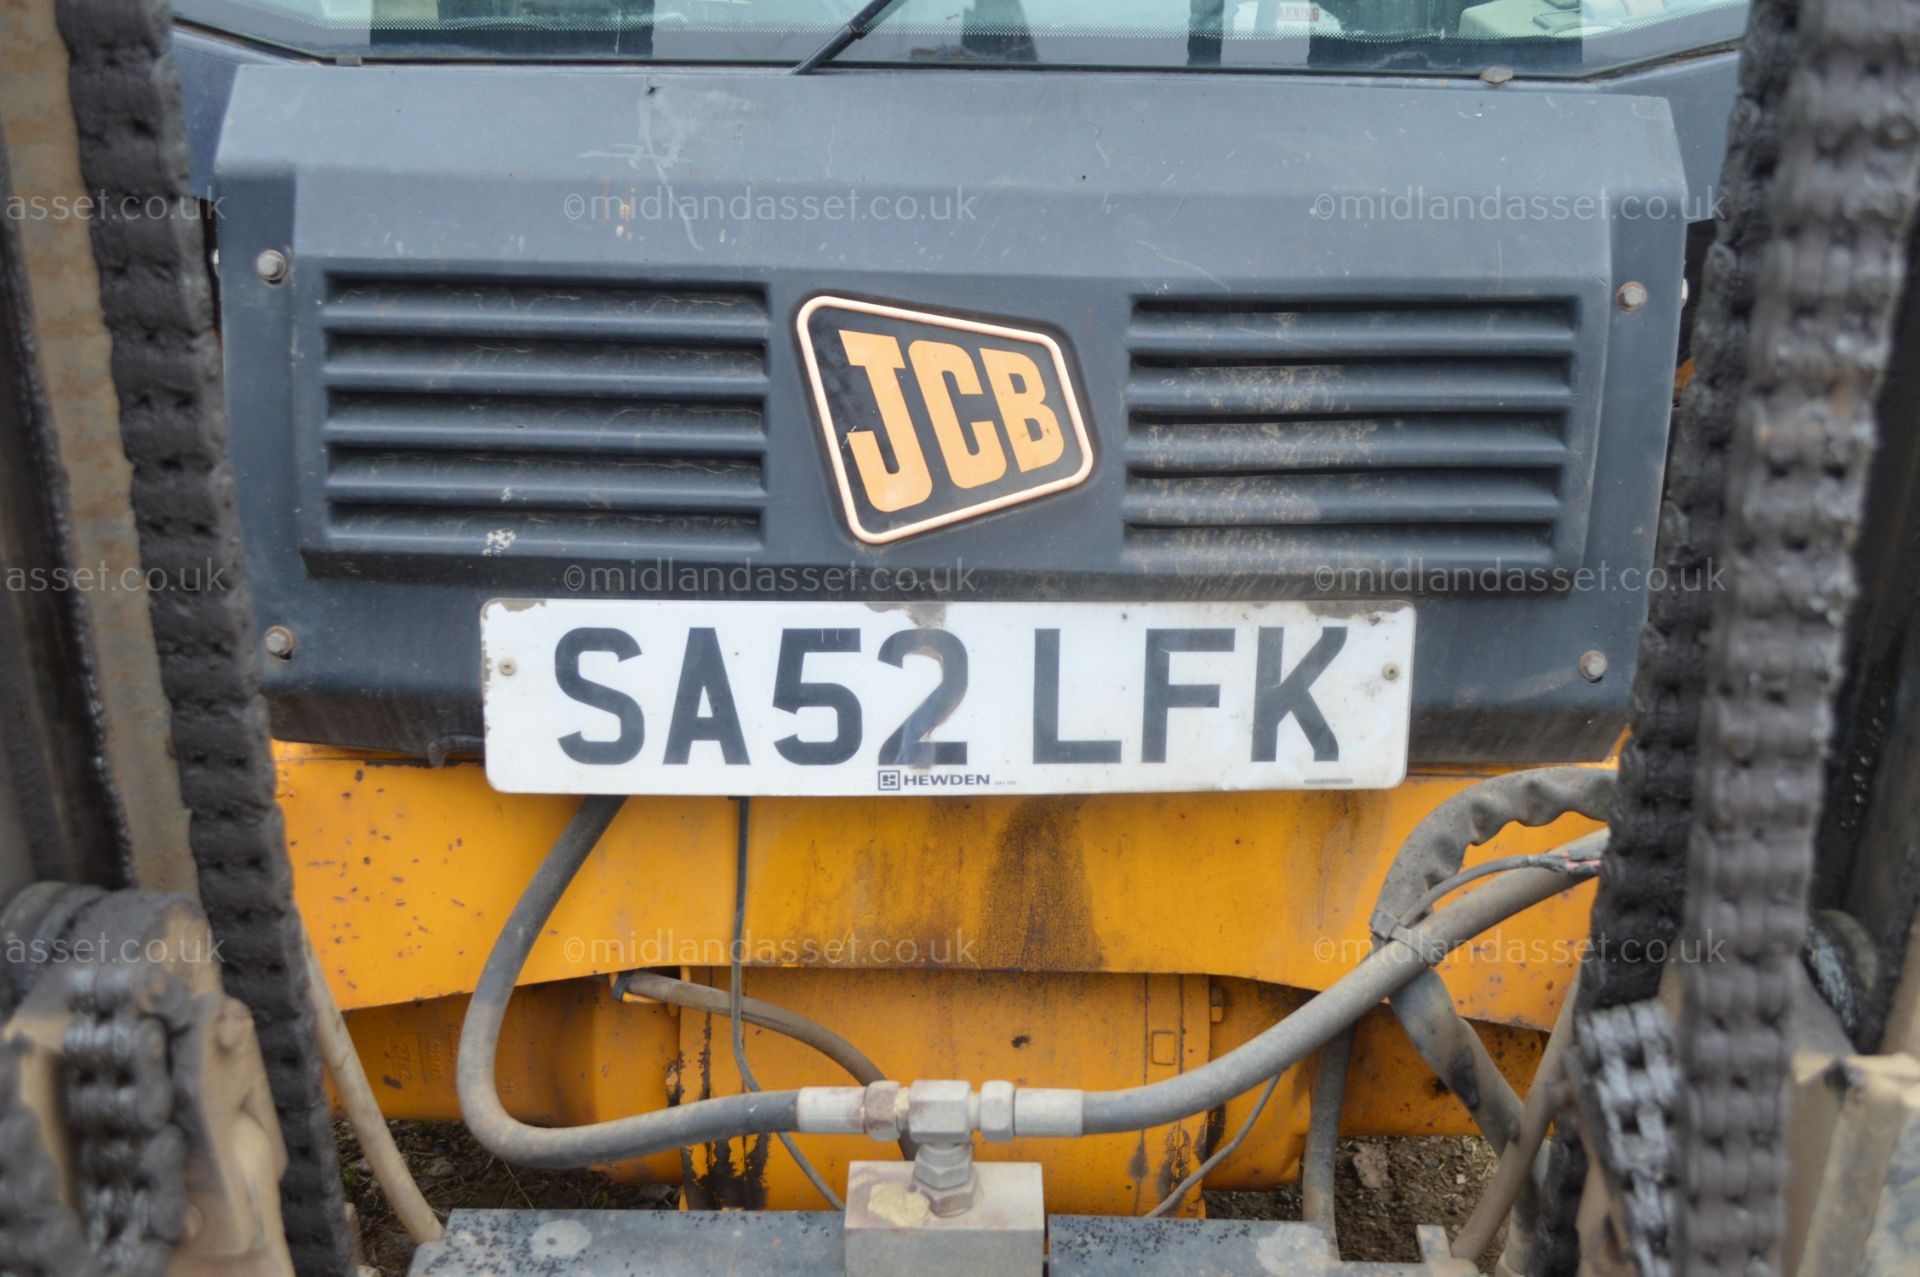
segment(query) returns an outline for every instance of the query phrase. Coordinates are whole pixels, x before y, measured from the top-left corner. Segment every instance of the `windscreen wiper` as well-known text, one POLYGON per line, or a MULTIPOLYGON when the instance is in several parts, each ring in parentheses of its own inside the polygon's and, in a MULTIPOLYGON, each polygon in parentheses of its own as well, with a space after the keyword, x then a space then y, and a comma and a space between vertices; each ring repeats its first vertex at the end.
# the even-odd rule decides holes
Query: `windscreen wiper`
POLYGON ((823 63, 832 59, 851 44, 867 34, 886 10, 898 0, 869 0, 848 22, 817 50, 795 66, 791 73, 798 75, 807 74, 823 63))

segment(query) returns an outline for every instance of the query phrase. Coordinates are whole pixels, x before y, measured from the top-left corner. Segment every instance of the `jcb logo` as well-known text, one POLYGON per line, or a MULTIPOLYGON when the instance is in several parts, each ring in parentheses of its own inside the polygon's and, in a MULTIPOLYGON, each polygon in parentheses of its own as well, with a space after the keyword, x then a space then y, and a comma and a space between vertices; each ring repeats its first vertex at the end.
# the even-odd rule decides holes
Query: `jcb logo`
POLYGON ((857 537, 872 544, 888 542, 1080 484, 1092 470, 1093 454, 1063 351, 1054 339, 1042 333, 831 296, 819 296, 802 306, 797 323, 820 423, 850 526, 857 537))

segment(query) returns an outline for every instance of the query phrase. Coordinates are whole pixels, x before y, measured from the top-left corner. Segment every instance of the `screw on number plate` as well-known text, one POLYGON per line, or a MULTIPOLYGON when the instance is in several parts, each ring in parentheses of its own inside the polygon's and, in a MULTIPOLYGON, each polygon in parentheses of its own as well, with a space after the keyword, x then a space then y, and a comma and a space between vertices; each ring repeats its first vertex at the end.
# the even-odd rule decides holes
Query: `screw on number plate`
POLYGON ((1383 679, 1390 682, 1399 680, 1401 672, 1400 667, 1395 663, 1389 663, 1383 668, 1382 675, 1383 679))
POLYGON ((512 658, 505 658, 499 662, 499 673, 504 677, 511 677, 517 673, 517 662, 512 658))
POLYGON ((1580 657, 1578 664, 1580 674, 1589 682, 1600 682, 1607 672, 1609 663, 1606 655, 1598 650, 1589 650, 1580 657))
POLYGON ((1645 285, 1636 281, 1629 281, 1619 288, 1616 295, 1618 303, 1622 310, 1630 312, 1637 310, 1646 304, 1649 294, 1645 285))
POLYGON ((269 249, 260 253, 256 259, 256 269, 261 279, 270 284, 280 283, 287 277, 289 267, 287 259, 284 254, 276 250, 269 249))
POLYGON ((283 660, 292 658, 295 648, 295 638, 291 630, 283 626, 274 626, 265 631, 263 638, 263 646, 269 655, 283 660))

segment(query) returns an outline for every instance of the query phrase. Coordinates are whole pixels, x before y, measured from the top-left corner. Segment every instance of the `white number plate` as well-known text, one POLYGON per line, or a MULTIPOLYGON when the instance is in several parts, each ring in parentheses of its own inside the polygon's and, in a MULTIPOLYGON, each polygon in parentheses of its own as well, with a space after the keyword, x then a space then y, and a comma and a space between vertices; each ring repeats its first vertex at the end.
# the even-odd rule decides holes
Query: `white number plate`
POLYGON ((755 795, 1144 792, 1192 790, 1392 787, 1405 775, 1415 615, 1407 603, 973 603, 890 605, 831 602, 493 601, 481 613, 487 774, 495 789, 512 792, 755 795))

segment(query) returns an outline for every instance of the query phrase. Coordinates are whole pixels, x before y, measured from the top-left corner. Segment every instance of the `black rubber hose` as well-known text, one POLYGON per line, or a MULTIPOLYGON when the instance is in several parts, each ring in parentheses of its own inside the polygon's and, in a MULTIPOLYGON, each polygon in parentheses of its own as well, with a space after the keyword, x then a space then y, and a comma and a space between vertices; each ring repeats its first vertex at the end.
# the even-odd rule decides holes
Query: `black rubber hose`
MULTIPOLYGON (((807 1046, 836 1063, 864 1086, 888 1079, 878 1066, 846 1038, 820 1023, 786 1009, 743 995, 740 1002, 741 1017, 744 1021, 786 1036, 807 1046)), ((615 986, 619 993, 630 993, 715 1016, 728 1017, 731 1012, 730 992, 654 972, 637 970, 622 974, 615 986)), ((911 1160, 916 1152, 914 1142, 904 1135, 897 1141, 904 1159, 911 1160)))
POLYGON ((1496 1155, 1503 1152, 1519 1125, 1522 1101, 1498 1067, 1481 1037, 1456 1010, 1451 994, 1441 977, 1430 969, 1410 981, 1389 998, 1391 1009, 1421 1058, 1467 1110, 1496 1155))
POLYGON ((1092 1135, 1136 1130, 1172 1123, 1214 1107, 1296 1064, 1458 945, 1571 885, 1566 874, 1544 869, 1522 869, 1511 872, 1435 913, 1431 918, 1381 946, 1351 972, 1290 1015, 1240 1047, 1192 1071, 1144 1086, 1084 1095, 1081 1132, 1092 1135))
MULTIPOLYGON (((751 1092, 584 1126, 553 1129, 534 1128, 511 1117, 500 1104, 495 1081, 495 1054, 505 1006, 527 955, 565 889, 624 801, 619 798, 588 798, 541 865, 510 915, 482 971, 462 1031, 455 1077, 463 1116, 481 1144, 504 1160, 544 1169, 561 1169, 617 1161, 733 1137, 796 1130, 799 1092, 751 1092)), ((1459 944, 1568 887, 1566 875, 1543 869, 1517 870, 1440 911, 1375 951, 1355 969, 1305 1006, 1237 1049, 1193 1071, 1150 1085, 1084 1095, 1081 1128, 1085 1135, 1131 1131, 1172 1123, 1214 1107, 1292 1066, 1459 944)))
MULTIPOLYGON (((744 995, 741 999, 742 1020, 800 1042, 833 1061, 864 1086, 888 1079, 875 1063, 848 1040, 822 1024, 788 1010, 744 995)), ((616 987, 620 993, 628 993, 711 1015, 725 1017, 731 1013, 729 991, 648 971, 631 971, 621 976, 616 987)))
POLYGON ((541 1169, 568 1169, 617 1161, 741 1136, 794 1130, 798 1124, 798 1091, 762 1092, 714 1098, 643 1114, 580 1126, 550 1129, 523 1124, 505 1111, 496 1092, 495 1057, 505 1008, 527 956, 561 896, 625 801, 621 795, 587 797, 533 876, 507 920, 486 961, 463 1023, 456 1065, 457 1091, 463 1118, 481 1145, 504 1161, 541 1169))
POLYGON ((1431 888, 1460 871, 1467 849, 1488 841, 1512 823, 1538 828, 1573 813, 1604 822, 1616 784, 1616 773, 1611 769, 1569 766, 1556 766, 1519 771, 1488 778, 1448 798, 1420 821, 1397 852, 1376 901, 1376 912, 1402 917, 1431 888))
MULTIPOLYGON (((1434 904, 1442 884, 1459 877, 1468 848, 1487 841, 1513 822, 1538 827, 1572 812, 1603 821, 1618 779, 1611 769, 1566 766, 1531 769, 1488 778, 1446 800, 1421 820, 1397 851, 1376 901, 1373 922, 1376 927, 1390 919, 1416 920, 1424 907, 1434 904)), ((1332 1183, 1337 1139, 1314 1141, 1312 1121, 1325 1109, 1336 1129, 1344 1100, 1344 1070, 1313 1091, 1308 1144, 1302 1154, 1303 1213, 1307 1183, 1332 1183)), ((1331 1229, 1331 1202, 1327 1204, 1326 1225, 1331 1229)), ((1352 1029, 1343 1034, 1351 1044, 1352 1029)))
MULTIPOLYGON (((1560 1092, 1562 1059, 1573 1035, 1572 1019, 1577 1004, 1578 970, 1567 992, 1535 1072, 1515 1138, 1501 1154, 1493 1178, 1484 1186, 1481 1198, 1451 1245, 1451 1253, 1458 1258, 1477 1260, 1525 1194, 1530 1193, 1547 1160, 1539 1156, 1560 1092)), ((1519 1235, 1521 1229, 1531 1224, 1538 1211, 1514 1219, 1505 1252, 1524 1263, 1530 1259, 1533 1238, 1519 1235)))

